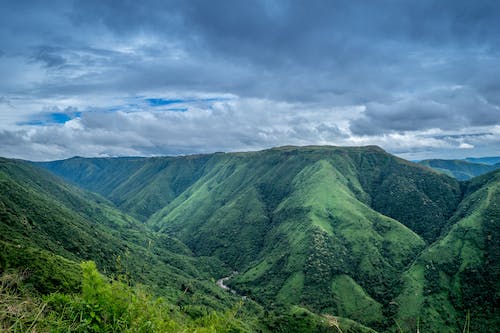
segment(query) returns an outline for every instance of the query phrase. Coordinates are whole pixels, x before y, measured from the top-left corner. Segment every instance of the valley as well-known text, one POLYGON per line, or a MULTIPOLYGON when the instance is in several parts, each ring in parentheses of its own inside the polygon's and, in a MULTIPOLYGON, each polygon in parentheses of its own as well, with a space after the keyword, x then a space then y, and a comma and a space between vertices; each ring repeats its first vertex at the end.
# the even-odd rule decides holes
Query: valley
MULTIPOLYGON (((1 230, 0 273, 30 271, 24 282, 37 295, 60 293, 71 295, 82 292, 82 261, 94 261, 97 270, 109 278, 146 287, 151 295, 163 297, 172 309, 172 318, 209 332, 214 320, 223 326, 211 331, 258 332, 339 332, 416 332, 459 332, 470 317, 470 332, 493 332, 500 326, 498 309, 499 275, 500 170, 496 170, 463 182, 423 165, 397 158, 378 147, 286 146, 256 152, 220 153, 174 157, 80 158, 37 163, 8 159, 0 159, 0 204, 1 230)), ((47 307, 56 311, 57 307, 49 302, 47 307)))

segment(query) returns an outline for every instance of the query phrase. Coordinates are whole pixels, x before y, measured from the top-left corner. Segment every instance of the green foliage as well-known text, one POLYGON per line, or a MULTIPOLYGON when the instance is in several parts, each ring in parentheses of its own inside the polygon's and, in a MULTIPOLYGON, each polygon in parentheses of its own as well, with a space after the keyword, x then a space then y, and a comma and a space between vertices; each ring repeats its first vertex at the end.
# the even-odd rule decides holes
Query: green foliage
POLYGON ((466 185, 464 198, 451 220, 453 225, 445 236, 423 252, 405 275, 403 290, 397 301, 400 304, 407 304, 412 306, 400 307, 398 316, 400 324, 407 330, 415 330, 415 318, 422 318, 422 330, 438 330, 442 332, 460 331, 467 316, 471 316, 470 330, 480 332, 495 332, 499 324, 498 305, 500 292, 498 252, 500 253, 500 244, 498 240, 500 215, 500 170, 474 179, 466 185))
POLYGON ((42 293, 48 293, 58 291, 63 291, 72 292, 78 290, 80 283, 80 269, 76 263, 42 249, 38 249, 33 247, 19 244, 15 245, 11 243, 0 241, 0 273, 9 274, 22 268, 24 279, 24 285, 28 286, 42 293))
POLYGON ((282 333, 355 333, 375 333, 377 332, 356 322, 345 318, 328 315, 320 316, 301 307, 296 306, 290 307, 285 306, 278 309, 273 310, 268 313, 265 319, 266 325, 271 332, 282 333))
POLYGON ((125 276, 132 281, 147 284, 157 293, 171 300, 177 300, 183 295, 181 302, 201 304, 219 310, 232 306, 235 300, 218 288, 212 281, 228 273, 229 269, 216 258, 194 256, 191 250, 178 240, 168 236, 152 232, 139 222, 114 208, 104 199, 96 195, 80 190, 25 162, 4 159, 0 159, 0 272, 17 269, 30 271, 28 282, 39 292, 46 293, 58 290, 75 290, 79 284, 79 267, 75 262, 93 259, 101 270, 112 276, 125 276), (186 286, 189 286, 189 293, 185 294, 186 286))
POLYGON ((156 298, 140 287, 132 287, 121 281, 110 282, 98 272, 93 262, 85 262, 81 264, 82 278, 81 293, 74 294, 54 293, 42 298, 36 295, 30 295, 18 290, 22 282, 16 274, 3 276, 0 285, 0 328, 14 332, 110 332, 204 332, 208 333, 225 332, 252 332, 256 330, 251 319, 244 317, 238 307, 222 312, 216 312, 207 308, 203 308, 203 314, 193 317, 189 311, 174 305, 161 298, 156 298))
MULTIPOLYGON (((378 147, 282 147, 259 152, 203 155, 176 158, 74 159, 42 164, 47 168, 81 186, 98 192, 106 198, 77 189, 23 162, 0 160, 0 238, 5 249, 0 257, 0 264, 7 269, 32 267, 31 283, 37 291, 51 292, 67 278, 62 274, 51 280, 47 271, 63 272, 61 256, 71 262, 92 259, 108 275, 146 284, 163 297, 172 316, 166 316, 181 328, 237 323, 240 318, 228 314, 242 313, 276 331, 336 331, 337 325, 363 331, 357 322, 352 325, 338 316, 347 316, 380 331, 396 330, 395 321, 405 330, 414 331, 418 321, 422 331, 459 331, 469 313, 471 331, 489 332, 498 327, 499 254, 498 231, 499 173, 491 173, 465 183, 387 154, 378 147), (214 280, 228 275, 233 268, 241 272, 227 282, 234 289, 273 310, 262 317, 258 306, 250 301, 234 312, 237 297, 218 289, 214 280), (19 255, 12 250, 25 245, 19 255), (50 263, 46 271, 41 267, 44 262, 50 263), (30 261, 23 259, 38 257, 45 259, 30 261), (131 214, 145 223, 141 223, 126 214, 131 214)), ((73 279, 48 302, 64 325, 86 325, 88 331, 95 327, 133 327, 134 318, 142 318, 129 307, 135 297, 147 303, 137 288, 86 273, 94 286, 80 294, 70 294, 77 280, 73 279), (83 316, 83 322, 59 315, 65 310, 83 316)))

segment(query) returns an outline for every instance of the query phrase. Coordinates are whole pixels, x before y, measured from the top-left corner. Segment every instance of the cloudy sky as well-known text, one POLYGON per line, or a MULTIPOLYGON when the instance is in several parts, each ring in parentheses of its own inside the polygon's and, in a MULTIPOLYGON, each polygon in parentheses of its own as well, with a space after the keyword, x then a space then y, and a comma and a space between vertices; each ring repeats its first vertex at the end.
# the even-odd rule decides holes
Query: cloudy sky
POLYGON ((44 1, 2 0, 0 7, 0 156, 39 160, 59 159, 74 156, 173 155, 205 152, 254 150, 283 145, 379 145, 391 153, 410 159, 500 155, 500 1, 465 0, 417 1, 314 1, 244 0, 154 1, 56 0, 44 1))

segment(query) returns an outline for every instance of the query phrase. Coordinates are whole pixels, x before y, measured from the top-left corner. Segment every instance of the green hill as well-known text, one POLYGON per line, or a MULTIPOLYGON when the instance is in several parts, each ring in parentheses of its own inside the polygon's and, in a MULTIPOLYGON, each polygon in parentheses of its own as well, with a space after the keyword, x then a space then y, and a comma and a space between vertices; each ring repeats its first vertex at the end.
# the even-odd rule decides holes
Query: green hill
POLYGON ((231 272, 220 260, 213 257, 195 256, 192 251, 181 242, 167 235, 153 232, 131 217, 119 211, 109 202, 98 195, 83 191, 26 162, 0 158, 0 330, 16 332, 37 331, 114 332, 119 331, 152 332, 335 332, 338 324, 347 332, 370 332, 371 330, 353 321, 338 317, 328 319, 298 307, 283 307, 263 313, 262 307, 250 300, 242 302, 241 297, 227 292, 216 286, 215 280, 231 272), (79 264, 83 259, 96 261, 100 271, 106 273, 107 277, 100 275, 92 262, 79 264))
POLYGON ((401 325, 410 331, 415 331, 416 318, 420 318, 422 331, 456 332, 462 330, 468 313, 470 317, 470 332, 495 332, 500 326, 500 314, 498 306, 500 299, 500 244, 499 240, 500 230, 500 170, 474 179, 466 185, 464 199, 451 219, 451 229, 438 241, 423 252, 403 277, 404 284, 403 291, 397 299, 400 309, 397 317, 401 325))
MULTIPOLYGON (((0 253, 0 271, 16 268, 29 270, 33 284, 40 292, 50 292, 60 288, 59 271, 64 267, 74 267, 63 271, 78 272, 77 263, 83 260, 92 260, 96 262, 100 270, 110 275, 125 275, 134 281, 147 284, 160 294, 176 300, 189 285, 194 292, 192 297, 207 297, 206 303, 214 307, 222 307, 225 301, 218 301, 223 293, 211 283, 200 281, 214 279, 228 273, 228 269, 216 258, 194 257, 192 251, 179 241, 166 235, 151 232, 134 219, 117 210, 105 199, 94 194, 80 190, 62 181, 45 171, 24 162, 0 158, 0 242, 2 249, 0 253)), ((72 281, 69 286, 76 285, 72 281)), ((74 273, 70 281, 74 280, 74 273)))
POLYGON ((475 158, 471 157, 465 158, 465 160, 470 162, 477 163, 490 164, 488 165, 499 164, 500 162, 500 156, 493 156, 491 157, 485 157, 475 158))
MULTIPOLYGON (((500 168, 500 163, 495 164, 491 164, 483 163, 481 159, 472 159, 477 162, 473 162, 468 160, 452 160, 432 159, 430 160, 425 160, 418 162, 421 164, 432 168, 438 171, 461 180, 468 180, 474 177, 485 174, 492 171, 496 170, 500 168)), ((494 158, 488 158, 492 160, 494 158)))
MULTIPOLYGON (((199 155, 181 157, 72 159, 39 164, 54 173, 83 188, 97 192, 104 197, 81 191, 81 196, 91 197, 117 216, 115 205, 136 232, 130 242, 147 248, 143 235, 155 239, 163 237, 176 247, 165 250, 168 255, 177 255, 177 266, 166 268, 181 276, 187 270, 191 279, 198 282, 199 298, 222 310, 229 300, 211 302, 218 294, 202 282, 234 270, 240 272, 225 282, 234 290, 263 306, 266 312, 258 317, 266 330, 288 332, 294 327, 314 331, 331 330, 339 321, 357 331, 366 330, 359 323, 380 331, 413 331, 419 326, 426 331, 454 331, 462 329, 468 315, 474 331, 493 331, 498 325, 498 312, 492 304, 498 304, 497 229, 498 171, 461 183, 454 178, 420 165, 397 158, 376 147, 282 147, 257 152, 199 155)), ((116 218, 103 224, 108 228, 104 235, 122 235, 124 222, 117 222, 116 218)), ((145 283, 158 284, 153 278, 145 283)), ((74 187, 60 182, 75 191, 74 187)))
POLYGON ((375 147, 359 148, 309 147, 304 148, 287 147, 255 153, 228 154, 210 171, 179 197, 151 218, 148 223, 168 234, 175 235, 199 254, 217 256, 242 272, 230 282, 233 287, 268 305, 276 301, 288 304, 304 304, 316 311, 342 315, 383 330, 387 323, 385 310, 391 301, 401 272, 425 246, 425 239, 429 242, 437 238, 458 203, 460 192, 457 181, 396 158, 375 147), (358 297, 346 297, 345 287, 356 291, 358 297))
POLYGON ((213 155, 195 155, 191 156, 174 158, 170 157, 152 158, 83 158, 77 157, 66 160, 36 163, 68 181, 88 190, 101 194, 114 203, 117 207, 138 219, 143 221, 150 217, 153 213, 162 208, 174 199, 201 176, 208 161, 212 159, 213 155))

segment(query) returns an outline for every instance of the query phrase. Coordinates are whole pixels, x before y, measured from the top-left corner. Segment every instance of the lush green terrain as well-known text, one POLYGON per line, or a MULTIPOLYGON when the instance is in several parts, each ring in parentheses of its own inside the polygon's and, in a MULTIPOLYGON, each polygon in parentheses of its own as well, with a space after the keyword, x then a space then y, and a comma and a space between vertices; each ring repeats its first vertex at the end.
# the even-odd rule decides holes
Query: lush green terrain
MULTIPOLYGON (((20 332, 61 331, 96 332, 253 332, 257 331, 268 332, 335 332, 335 327, 327 319, 301 308, 287 307, 264 312, 261 306, 250 300, 242 301, 240 296, 233 295, 217 287, 215 280, 230 273, 228 267, 215 257, 194 256, 193 252, 181 242, 164 234, 152 232, 141 223, 114 208, 112 204, 98 195, 83 191, 26 162, 0 158, 0 330, 20 332), (81 260, 95 260, 100 271, 109 277, 100 276, 93 262, 80 265, 81 260)), ((340 318, 334 318, 345 330, 370 331, 356 323, 340 318)))
POLYGON ((474 177, 482 175, 495 170, 500 169, 500 162, 489 164, 485 162, 490 161, 497 161, 497 159, 492 157, 485 159, 470 159, 473 161, 465 160, 451 160, 433 159, 420 161, 419 163, 456 178, 459 180, 468 180, 474 177))
MULTIPOLYGON (((283 147, 258 152, 148 158, 79 158, 38 164, 66 180, 96 194, 80 190, 24 162, 3 159, 0 164, 2 249, 0 253, 0 269, 7 271, 32 266, 28 282, 40 293, 63 292, 69 309, 77 309, 88 300, 81 283, 80 260, 94 260, 101 271, 112 277, 127 275, 127 281, 146 285, 150 293, 164 296, 166 301, 127 321, 130 328, 144 316, 157 317, 158 313, 169 312, 175 329, 201 332, 215 322, 221 324, 214 331, 337 332, 339 324, 343 332, 362 332, 370 330, 414 332, 418 325, 424 332, 461 330, 469 314, 471 331, 494 332, 498 326, 499 254, 498 232, 500 195, 500 170, 464 183, 423 166, 397 158, 374 146, 364 147, 283 147), (240 305, 241 298, 216 287, 215 280, 233 271, 239 272, 225 283, 248 299, 240 305)), ((52 300, 62 296, 55 294, 36 303, 47 308, 42 313, 48 321, 62 309, 52 300)), ((110 289, 117 288, 129 298, 144 292, 139 288, 125 289, 118 283, 103 282, 110 289)), ((18 300, 29 296, 18 292, 18 300)))
POLYGON ((164 296, 167 301, 181 307, 187 312, 223 311, 232 308, 240 299, 218 289, 212 281, 228 273, 228 269, 217 258, 194 257, 191 251, 179 241, 165 235, 151 232, 132 218, 118 211, 105 199, 93 194, 79 190, 63 182, 45 171, 19 161, 0 159, 0 272, 22 276, 24 288, 43 295, 55 292, 78 293, 81 287, 81 276, 80 261, 90 259, 96 262, 100 270, 112 277, 146 285, 155 294, 164 296))
POLYGON ((483 176, 478 177, 467 183, 464 189, 464 198, 450 221, 449 229, 442 238, 427 248, 403 275, 403 290, 396 300, 400 307, 398 318, 402 326, 411 330, 415 329, 415 318, 420 318, 422 331, 456 332, 462 330, 468 313, 471 319, 470 332, 495 332, 500 326, 500 312, 498 306, 500 299, 500 240, 500 170, 483 176))

